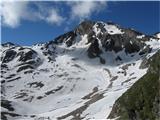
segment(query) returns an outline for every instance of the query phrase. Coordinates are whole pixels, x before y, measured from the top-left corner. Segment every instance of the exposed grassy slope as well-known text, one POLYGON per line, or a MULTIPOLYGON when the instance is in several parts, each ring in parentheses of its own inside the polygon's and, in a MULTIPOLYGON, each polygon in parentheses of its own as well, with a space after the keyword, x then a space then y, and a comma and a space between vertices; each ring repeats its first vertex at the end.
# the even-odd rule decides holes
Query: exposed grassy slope
POLYGON ((159 76, 160 68, 160 51, 158 51, 155 55, 148 60, 149 68, 147 74, 146 74, 140 79, 116 101, 110 114, 108 118, 112 118, 119 117, 119 120, 160 120, 160 80, 159 76))

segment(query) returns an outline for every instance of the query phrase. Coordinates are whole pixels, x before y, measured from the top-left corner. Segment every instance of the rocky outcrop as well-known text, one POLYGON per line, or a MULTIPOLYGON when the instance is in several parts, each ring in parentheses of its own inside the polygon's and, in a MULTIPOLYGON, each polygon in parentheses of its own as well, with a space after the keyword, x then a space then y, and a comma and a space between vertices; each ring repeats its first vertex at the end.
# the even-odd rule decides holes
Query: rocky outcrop
POLYGON ((116 101, 108 118, 118 118, 118 120, 158 120, 160 117, 160 90, 159 74, 160 66, 159 60, 160 58, 160 51, 158 51, 155 55, 148 60, 149 68, 147 74, 146 74, 140 79, 116 101))
POLYGON ((13 60, 16 56, 17 52, 11 49, 10 49, 5 52, 5 56, 1 58, 2 60, 1 59, 2 63, 7 63, 13 60))
POLYGON ((102 47, 105 51, 113 51, 118 52, 123 50, 124 49, 127 55, 128 54, 129 54, 141 51, 140 55, 147 53, 150 50, 149 45, 146 50, 143 50, 143 47, 146 46, 144 42, 144 41, 148 41, 149 39, 153 37, 154 36, 149 36, 143 35, 143 34, 132 29, 124 28, 123 28, 116 24, 112 23, 95 22, 89 21, 85 21, 81 23, 80 23, 78 27, 77 27, 72 31, 66 33, 56 38, 55 39, 55 40, 48 43, 48 45, 50 44, 54 44, 65 43, 67 47, 69 47, 76 43, 77 37, 80 35, 84 36, 83 35, 87 34, 88 41, 87 45, 88 43, 92 43, 91 44, 88 50, 88 55, 90 58, 97 57, 98 57, 99 53, 102 53, 99 51, 104 51, 102 50, 101 50, 97 47, 92 47, 96 45, 99 46, 99 43, 95 41, 100 40, 102 47), (112 30, 110 30, 110 34, 105 28, 107 25, 111 25, 117 29, 121 31, 121 34, 117 33, 114 33, 114 28, 112 32, 112 30), (98 33, 95 32, 95 26, 100 32, 98 33), (93 52, 94 54, 96 50, 96 55, 93 55, 93 52), (138 37, 139 36, 141 37, 138 37))
POLYGON ((70 47, 74 42, 77 35, 76 34, 74 31, 70 31, 70 32, 64 34, 56 38, 55 39, 54 43, 58 44, 59 43, 64 43, 68 46, 66 47, 70 47))
POLYGON ((15 47, 12 47, 3 51, 1 58, 2 63, 1 64, 2 70, 8 70, 8 66, 5 64, 11 62, 15 60, 17 60, 14 62, 16 62, 15 66, 10 66, 13 67, 13 69, 15 68, 19 69, 16 71, 19 72, 26 69, 33 69, 39 65, 40 65, 42 61, 38 54, 37 53, 37 52, 30 48, 22 47, 18 46, 18 47, 13 46, 15 47))
POLYGON ((94 58, 99 56, 102 52, 99 47, 98 40, 96 38, 92 38, 92 42, 89 48, 88 49, 88 55, 90 58, 94 58))
POLYGON ((81 24, 80 22, 79 26, 75 29, 76 33, 77 33, 81 35, 88 34, 92 31, 93 31, 93 26, 95 23, 95 22, 87 20, 85 22, 84 20, 81 24))

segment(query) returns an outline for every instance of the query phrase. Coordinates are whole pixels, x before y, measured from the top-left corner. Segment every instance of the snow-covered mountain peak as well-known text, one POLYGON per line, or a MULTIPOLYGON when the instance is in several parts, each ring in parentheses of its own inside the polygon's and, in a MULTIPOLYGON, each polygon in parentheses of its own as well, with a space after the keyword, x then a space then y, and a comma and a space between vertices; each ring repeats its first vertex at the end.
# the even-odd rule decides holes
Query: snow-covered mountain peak
POLYGON ((61 35, 53 40, 42 44, 38 44, 31 46, 16 46, 11 44, 3 46, 1 46, 1 91, 3 97, 2 104, 2 117, 11 120, 17 119, 21 120, 48 119, 64 119, 68 120, 73 119, 102 119, 107 118, 111 110, 115 100, 120 96, 147 72, 148 67, 145 61, 158 51, 160 43, 159 39, 144 35, 131 29, 126 29, 115 24, 100 22, 84 21, 73 30, 62 35, 61 35))

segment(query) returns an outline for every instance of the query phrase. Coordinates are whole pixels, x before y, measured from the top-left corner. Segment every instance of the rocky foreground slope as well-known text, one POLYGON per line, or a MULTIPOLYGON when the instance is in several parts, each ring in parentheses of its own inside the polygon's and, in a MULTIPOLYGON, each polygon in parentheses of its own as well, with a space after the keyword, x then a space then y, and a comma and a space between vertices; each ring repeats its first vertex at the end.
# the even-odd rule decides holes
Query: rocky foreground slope
POLYGON ((160 51, 157 52, 157 53, 150 58, 149 59, 145 64, 149 67, 146 74, 141 78, 126 92, 119 98, 116 101, 108 118, 114 118, 119 117, 120 120, 127 120, 125 119, 131 120, 135 120, 133 119, 140 120, 146 120, 144 119, 153 120, 159 120, 160 116, 160 76, 159 78, 160 72, 160 61, 159 63, 160 57, 160 51))
MULTIPOLYGON (((160 40, 157 35, 151 36, 145 35, 132 29, 127 29, 113 23, 96 22, 88 21, 84 21, 73 30, 62 35, 49 42, 41 44, 37 44, 32 46, 21 46, 10 43, 2 44, 0 49, 1 59, 1 115, 3 120, 29 120, 42 119, 46 120, 63 119, 67 120, 76 119, 76 120, 83 119, 106 119, 112 118, 143 119, 151 119, 157 117, 157 111, 157 107, 153 109, 145 105, 149 102, 151 105, 154 100, 157 106, 157 100, 154 93, 151 98, 151 101, 146 101, 144 100, 149 95, 159 88, 154 88, 150 82, 155 83, 157 79, 157 73, 153 74, 150 72, 158 71, 158 68, 151 67, 153 63, 151 60, 153 56, 158 54, 160 40), (152 110, 156 115, 145 115, 144 113, 152 110), (140 107, 141 99, 144 103, 141 110, 135 106, 140 107), (144 83, 144 89, 140 92, 139 90, 144 83), (145 84, 149 84, 149 88, 146 90, 145 84), (150 93, 148 90, 152 90, 152 86, 154 91, 150 93), (133 92, 134 98, 129 92, 133 92), (142 96, 143 92, 147 95, 142 96)), ((155 63, 159 62, 157 58, 155 63)))

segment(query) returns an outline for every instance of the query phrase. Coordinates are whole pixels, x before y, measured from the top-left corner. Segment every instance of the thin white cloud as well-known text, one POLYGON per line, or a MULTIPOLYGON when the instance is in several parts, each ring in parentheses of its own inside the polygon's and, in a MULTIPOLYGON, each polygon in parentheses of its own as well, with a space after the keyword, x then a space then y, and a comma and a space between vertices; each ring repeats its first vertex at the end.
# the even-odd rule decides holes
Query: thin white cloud
POLYGON ((1 5, 1 9, 2 23, 7 26, 13 27, 13 28, 18 26, 20 23, 21 19, 24 19, 25 17, 25 12, 23 11, 26 11, 28 2, 2 2, 1 5))
POLYGON ((79 1, 77 2, 71 2, 68 4, 71 8, 71 10, 70 14, 72 19, 76 19, 77 18, 81 19, 88 18, 93 14, 100 12, 102 10, 107 6, 107 2, 105 1, 79 1))
POLYGON ((34 9, 33 11, 29 4, 29 2, 25 1, 17 2, 9 1, 7 2, 2 2, 1 5, 1 12, 2 24, 6 26, 14 28, 19 26, 22 20, 37 21, 41 20, 46 22, 50 24, 54 24, 59 25, 63 22, 64 18, 59 14, 58 10, 57 10, 53 8, 49 8, 45 5, 41 4, 40 6, 39 3, 33 5, 37 6, 38 9, 34 9))
POLYGON ((56 3, 58 3, 59 2, 51 1, 49 4, 41 1, 37 2, 25 1, 15 1, 11 0, 6 2, 3 0, 4 1, 0 3, 1 7, 0 9, 1 13, 0 12, 2 23, 2 25, 8 26, 13 28, 18 27, 21 23, 22 20, 37 21, 43 21, 49 24, 61 25, 67 18, 68 21, 66 22, 72 22, 75 20, 82 20, 86 18, 88 18, 94 14, 98 13, 103 10, 107 5, 106 1, 70 1, 63 4, 69 7, 68 11, 66 11, 63 13, 63 17, 61 13, 60 15, 60 10, 63 10, 64 11, 63 7, 56 3), (32 7, 33 4, 36 7, 32 7), (68 14, 66 14, 66 12, 70 13, 68 14))
POLYGON ((59 25, 63 22, 64 18, 58 15, 58 14, 55 10, 51 10, 48 17, 46 18, 47 22, 52 24, 57 23, 55 24, 59 25))

